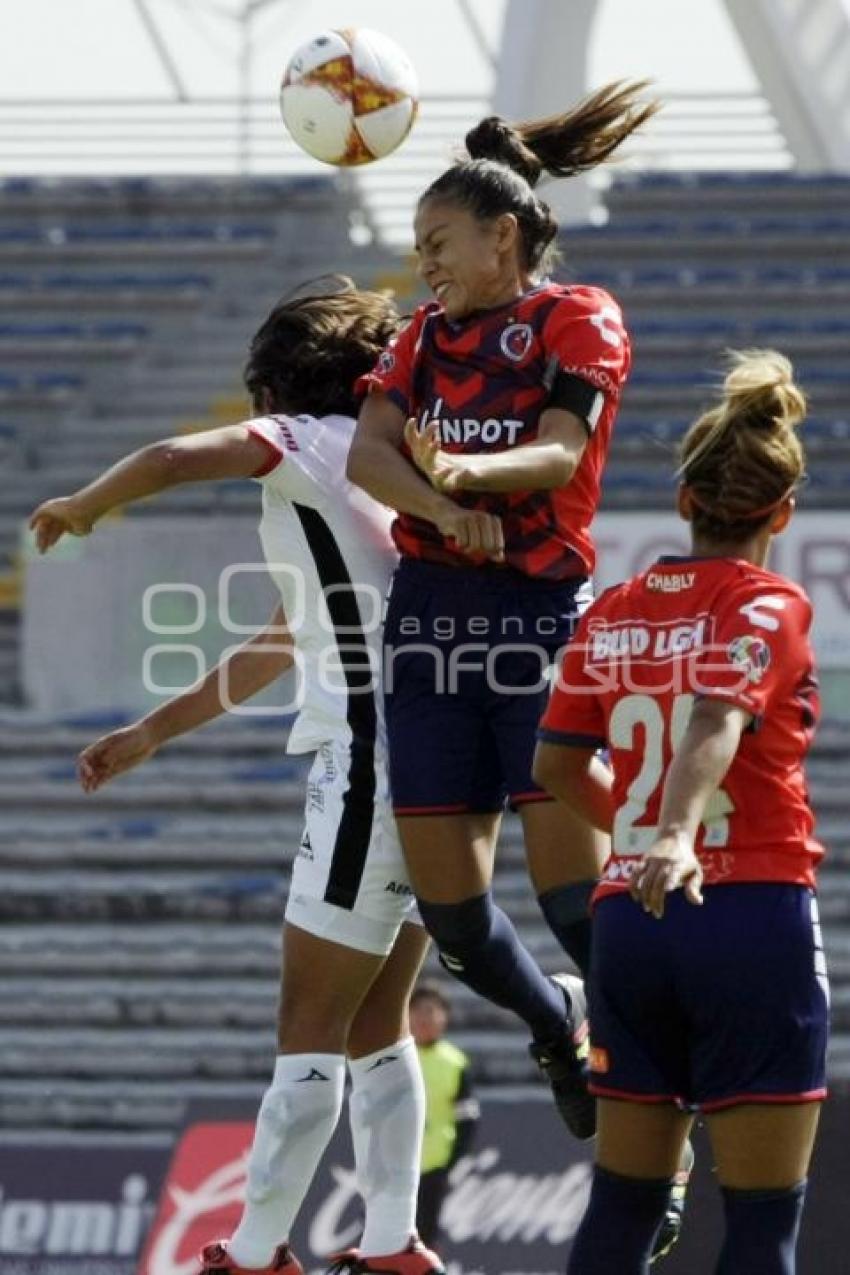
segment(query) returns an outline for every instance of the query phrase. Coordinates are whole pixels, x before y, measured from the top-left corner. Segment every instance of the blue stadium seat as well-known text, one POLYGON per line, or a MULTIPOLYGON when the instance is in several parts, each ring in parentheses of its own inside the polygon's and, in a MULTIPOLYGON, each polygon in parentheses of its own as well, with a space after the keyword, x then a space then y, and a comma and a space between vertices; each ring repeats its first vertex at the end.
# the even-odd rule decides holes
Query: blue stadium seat
POLYGON ((155 274, 151 275, 123 272, 99 275, 67 273, 47 276, 41 282, 46 289, 59 291, 66 290, 142 290, 146 291, 190 289, 210 290, 213 281, 209 275, 195 273, 155 274))

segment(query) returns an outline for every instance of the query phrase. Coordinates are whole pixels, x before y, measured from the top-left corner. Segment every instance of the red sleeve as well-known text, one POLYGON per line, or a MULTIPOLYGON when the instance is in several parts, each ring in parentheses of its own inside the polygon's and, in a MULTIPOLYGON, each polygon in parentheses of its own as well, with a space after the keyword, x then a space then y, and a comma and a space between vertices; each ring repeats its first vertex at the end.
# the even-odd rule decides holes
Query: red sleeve
POLYGON ((758 721, 766 715, 777 696, 797 681, 810 662, 808 636, 812 615, 811 604, 801 591, 751 582, 744 588, 733 590, 717 615, 711 651, 700 657, 694 672, 694 688, 698 695, 726 700, 745 709, 758 721))
POLYGON ((547 359, 547 382, 551 385, 549 405, 571 411, 584 420, 592 434, 607 402, 618 400, 629 371, 631 359, 629 337, 624 327, 620 308, 611 296, 601 288, 575 287, 567 289, 562 300, 550 312, 543 329, 543 344, 547 359))
POLYGON ((538 729, 538 739, 545 743, 588 748, 600 748, 606 745, 606 726, 603 706, 598 696, 599 686, 586 672, 585 653, 588 636, 588 618, 592 613, 592 607, 582 620, 573 639, 566 648, 551 697, 538 729))
POLYGON ((425 307, 418 310, 407 325, 381 354, 374 369, 356 380, 355 393, 362 396, 375 391, 384 392, 404 412, 405 416, 409 416, 413 373, 425 315, 425 307))

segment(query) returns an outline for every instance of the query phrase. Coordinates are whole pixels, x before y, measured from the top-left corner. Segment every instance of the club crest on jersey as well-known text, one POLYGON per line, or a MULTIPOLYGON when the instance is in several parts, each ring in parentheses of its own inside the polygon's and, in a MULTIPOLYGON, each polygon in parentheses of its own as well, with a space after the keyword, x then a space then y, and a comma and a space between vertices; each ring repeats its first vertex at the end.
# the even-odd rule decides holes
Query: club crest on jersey
POLYGON ((730 642, 727 648, 727 655, 733 666, 743 672, 750 683, 757 683, 761 681, 771 661, 771 649, 763 638, 750 635, 741 635, 730 642))
POLYGON ((384 350, 379 357, 377 371, 382 374, 387 374, 394 369, 396 360, 394 354, 389 350, 384 350))
POLYGON ((528 353, 534 340, 534 333, 532 327, 527 323, 511 323, 503 330, 500 340, 500 347, 505 356, 515 362, 522 362, 528 353))

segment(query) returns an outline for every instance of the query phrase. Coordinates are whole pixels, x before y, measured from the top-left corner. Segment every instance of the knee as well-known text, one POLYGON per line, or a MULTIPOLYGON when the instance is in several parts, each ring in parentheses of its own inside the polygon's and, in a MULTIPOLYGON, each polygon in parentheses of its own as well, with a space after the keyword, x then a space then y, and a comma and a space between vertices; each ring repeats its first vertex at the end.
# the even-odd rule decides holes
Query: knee
POLYGON ((324 997, 321 986, 313 988, 284 988, 280 998, 278 1014, 278 1049, 285 1053, 314 1052, 345 1054, 349 1029, 357 1006, 333 994, 324 997))
POLYGON ((416 899, 423 923, 440 951, 455 954, 470 951, 485 942, 492 926, 493 906, 491 896, 487 893, 455 903, 434 903, 421 899, 416 899))

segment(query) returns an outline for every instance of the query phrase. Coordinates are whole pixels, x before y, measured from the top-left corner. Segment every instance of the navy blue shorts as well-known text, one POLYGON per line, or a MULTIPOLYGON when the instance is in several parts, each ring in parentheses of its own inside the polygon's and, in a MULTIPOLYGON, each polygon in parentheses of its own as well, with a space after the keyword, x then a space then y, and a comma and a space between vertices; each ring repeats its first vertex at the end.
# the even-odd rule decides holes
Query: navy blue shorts
POLYGON ((537 727, 550 693, 549 669, 559 650, 571 638, 582 610, 592 599, 590 582, 583 578, 555 584, 497 568, 458 568, 404 559, 394 575, 385 625, 384 681, 392 798, 396 815, 500 811, 508 798, 514 806, 549 797, 531 778, 537 727))
POLYGON ((604 897, 594 909, 590 986, 591 1088, 596 1095, 645 1102, 671 1101, 708 1112, 743 1103, 778 1103, 822 1100, 826 1093, 825 1068, 829 997, 815 894, 806 887, 779 883, 737 883, 705 888, 702 908, 687 903, 681 890, 668 895, 663 920, 657 921, 626 895, 604 897))

